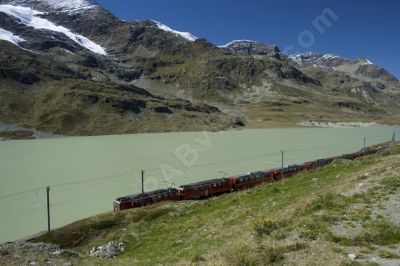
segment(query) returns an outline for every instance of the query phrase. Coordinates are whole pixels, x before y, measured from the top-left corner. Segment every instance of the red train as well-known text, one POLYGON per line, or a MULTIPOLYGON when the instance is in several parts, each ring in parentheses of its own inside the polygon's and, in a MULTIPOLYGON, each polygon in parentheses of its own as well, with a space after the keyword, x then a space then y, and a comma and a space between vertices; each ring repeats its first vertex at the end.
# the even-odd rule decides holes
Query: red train
POLYGON ((346 159, 353 160, 365 156, 373 154, 388 148, 391 145, 387 144, 385 145, 335 157, 320 159, 302 164, 288 166, 282 169, 264 170, 236 176, 230 176, 226 178, 208 180, 184 185, 177 188, 171 188, 153 191, 142 194, 138 194, 125 197, 119 198, 114 201, 114 211, 117 211, 134 208, 138 208, 156 203, 162 201, 194 200, 207 198, 234 191, 238 191, 252 188, 261 184, 274 182, 279 180, 283 177, 287 178, 301 171, 315 169, 331 163, 338 159, 346 159))

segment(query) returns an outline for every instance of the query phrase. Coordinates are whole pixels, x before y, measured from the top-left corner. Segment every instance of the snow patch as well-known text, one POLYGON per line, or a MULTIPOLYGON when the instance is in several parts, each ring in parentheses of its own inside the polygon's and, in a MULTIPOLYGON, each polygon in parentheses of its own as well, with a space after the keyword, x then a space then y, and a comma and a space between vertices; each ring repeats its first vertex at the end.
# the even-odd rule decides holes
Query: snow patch
POLYGON ((25 41, 24 39, 18 36, 13 34, 13 33, 2 28, 0 28, 0 40, 8 41, 9 42, 19 47, 19 43, 25 41))
POLYGON ((362 60, 365 65, 373 65, 373 63, 369 60, 367 58, 363 58, 362 60))
POLYGON ((46 4, 51 7, 58 9, 73 10, 80 9, 84 9, 91 8, 97 6, 97 5, 96 1, 90 0, 40 0, 45 4, 46 4))
POLYGON ((68 29, 62 26, 58 26, 51 22, 46 19, 36 16, 44 13, 32 9, 27 7, 16 6, 8 5, 0 5, 0 12, 1 12, 19 19, 22 24, 32 27, 36 29, 43 29, 61 33, 65 35, 72 40, 77 43, 81 46, 97 54, 106 55, 106 52, 104 48, 85 37, 81 35, 73 33, 68 29))
POLYGON ((153 21, 159 29, 163 30, 164 31, 173 33, 175 36, 179 36, 184 38, 187 40, 192 42, 197 40, 199 38, 188 32, 182 32, 174 30, 167 26, 157 21, 154 21, 153 19, 153 21))
POLYGON ((259 42, 251 40, 234 40, 224 45, 217 46, 220 48, 226 48, 232 45, 239 43, 259 43, 259 42))
POLYGON ((339 58, 339 56, 331 54, 326 54, 321 57, 326 60, 339 58))
POLYGON ((63 48, 62 50, 67 53, 70 54, 74 55, 76 54, 68 50, 63 48))
POLYGON ((294 61, 301 64, 303 60, 302 61, 301 55, 289 55, 289 58, 294 61))

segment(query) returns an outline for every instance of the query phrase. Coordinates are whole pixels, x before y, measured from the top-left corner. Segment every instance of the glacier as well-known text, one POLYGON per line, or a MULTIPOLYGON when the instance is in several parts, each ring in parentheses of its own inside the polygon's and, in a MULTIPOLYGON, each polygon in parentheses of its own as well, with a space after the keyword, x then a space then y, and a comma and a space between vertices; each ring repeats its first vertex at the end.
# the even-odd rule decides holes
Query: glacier
POLYGON ((13 34, 13 33, 2 28, 0 28, 0 40, 8 41, 9 42, 19 47, 19 43, 25 41, 24 39, 18 36, 13 34))
POLYGON ((197 40, 199 38, 188 32, 182 32, 174 30, 167 26, 157 21, 152 20, 156 25, 158 28, 164 31, 173 33, 174 35, 183 37, 184 38, 187 40, 192 42, 197 40))
POLYGON ((58 26, 46 19, 36 16, 44 13, 32 9, 28 7, 17 6, 9 5, 0 5, 0 11, 8 15, 16 18, 24 25, 32 27, 36 29, 43 29, 61 33, 65 35, 73 41, 85 48, 95 53, 102 55, 107 55, 105 49, 99 45, 85 37, 81 35, 73 33, 71 30, 66 28, 62 26, 58 26))
POLYGON ((87 8, 97 6, 97 5, 96 1, 90 0, 40 0, 44 3, 54 8, 63 9, 74 9, 87 8))

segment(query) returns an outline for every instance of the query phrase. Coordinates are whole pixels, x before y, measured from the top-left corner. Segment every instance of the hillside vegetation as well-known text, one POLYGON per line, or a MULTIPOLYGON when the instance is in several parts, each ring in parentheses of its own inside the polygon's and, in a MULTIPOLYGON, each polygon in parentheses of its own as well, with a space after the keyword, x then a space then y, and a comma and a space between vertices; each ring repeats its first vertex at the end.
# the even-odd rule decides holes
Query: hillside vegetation
MULTIPOLYGON (((264 185, 250 190, 229 194, 203 201, 171 202, 145 208, 116 213, 108 213, 79 221, 41 236, 33 241, 58 244, 65 248, 73 249, 83 254, 80 259, 64 257, 62 261, 70 261, 75 265, 161 265, 352 265, 399 265, 400 258, 400 145, 387 151, 355 161, 338 161, 322 169, 302 173, 281 182, 264 185), (127 248, 113 260, 92 258, 87 255, 92 247, 106 244, 110 241, 124 242, 127 248)), ((19 261, 12 257, 14 253, 6 250, 1 253, 6 262, 12 260, 15 264, 27 262, 22 259, 19 261)), ((60 259, 42 252, 36 259, 43 261, 54 261, 60 259)))

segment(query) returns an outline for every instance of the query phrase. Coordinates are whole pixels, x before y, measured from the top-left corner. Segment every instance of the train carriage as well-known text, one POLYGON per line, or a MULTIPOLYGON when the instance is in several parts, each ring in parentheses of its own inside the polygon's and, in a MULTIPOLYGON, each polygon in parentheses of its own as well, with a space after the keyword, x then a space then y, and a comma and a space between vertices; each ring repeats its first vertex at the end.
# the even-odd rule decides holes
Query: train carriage
POLYGON ((199 182, 180 186, 179 188, 180 192, 180 200, 186 200, 206 198, 218 195, 224 193, 232 191, 232 181, 228 178, 223 178, 221 179, 216 179, 199 182))
POLYGON ((137 194, 116 199, 114 202, 114 211, 117 211, 127 209, 138 208, 156 203, 162 201, 174 201, 179 200, 179 190, 175 188, 170 188, 166 189, 158 190, 155 191, 147 192, 143 194, 137 194))
POLYGON ((358 152, 356 153, 345 154, 340 157, 341 159, 352 160, 353 160, 359 157, 359 153, 358 152))
POLYGON ((280 173, 276 170, 270 170, 266 171, 262 171, 254 172, 242 175, 227 177, 232 180, 232 185, 234 190, 242 190, 251 188, 263 183, 269 183, 274 181, 278 178, 279 174, 280 173))
POLYGON ((289 177, 305 169, 305 166, 303 165, 292 165, 285 167, 283 170, 283 176, 285 177, 289 177))

